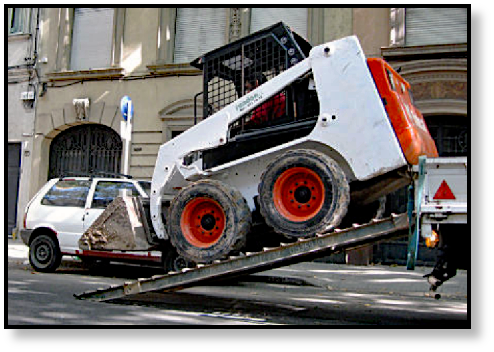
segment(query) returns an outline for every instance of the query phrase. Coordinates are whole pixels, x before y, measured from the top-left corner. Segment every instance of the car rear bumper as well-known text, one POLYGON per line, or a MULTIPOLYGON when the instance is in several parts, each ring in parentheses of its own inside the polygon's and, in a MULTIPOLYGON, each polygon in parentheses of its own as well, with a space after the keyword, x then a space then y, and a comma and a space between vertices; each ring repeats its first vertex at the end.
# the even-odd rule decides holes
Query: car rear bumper
POLYGON ((20 231, 20 235, 21 239, 24 244, 29 245, 29 241, 33 230, 27 229, 21 229, 20 231))

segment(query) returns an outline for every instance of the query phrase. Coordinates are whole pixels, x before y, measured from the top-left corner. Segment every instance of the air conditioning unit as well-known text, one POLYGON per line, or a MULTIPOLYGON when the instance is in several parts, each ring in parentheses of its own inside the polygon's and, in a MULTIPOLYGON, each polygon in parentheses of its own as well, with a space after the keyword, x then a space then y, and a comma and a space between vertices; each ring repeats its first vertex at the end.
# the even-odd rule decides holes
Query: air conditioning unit
POLYGON ((21 92, 20 100, 34 100, 35 98, 34 91, 24 91, 26 92, 21 92))

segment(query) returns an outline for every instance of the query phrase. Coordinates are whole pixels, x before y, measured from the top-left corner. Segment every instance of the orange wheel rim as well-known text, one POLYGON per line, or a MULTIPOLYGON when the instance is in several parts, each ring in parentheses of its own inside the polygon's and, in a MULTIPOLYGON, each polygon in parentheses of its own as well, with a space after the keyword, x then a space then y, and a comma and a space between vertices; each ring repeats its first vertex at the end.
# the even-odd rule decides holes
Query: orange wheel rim
POLYGON ((324 203, 325 197, 325 186, 318 174, 308 168, 302 167, 295 167, 284 171, 276 181, 274 185, 273 192, 274 204, 279 213, 288 220, 295 222, 302 222, 313 218, 321 209, 324 203))
POLYGON ((196 198, 187 203, 182 213, 180 225, 185 238, 193 246, 201 248, 206 248, 215 244, 220 238, 225 228, 225 214, 218 202, 210 198, 202 197, 200 198, 196 198))

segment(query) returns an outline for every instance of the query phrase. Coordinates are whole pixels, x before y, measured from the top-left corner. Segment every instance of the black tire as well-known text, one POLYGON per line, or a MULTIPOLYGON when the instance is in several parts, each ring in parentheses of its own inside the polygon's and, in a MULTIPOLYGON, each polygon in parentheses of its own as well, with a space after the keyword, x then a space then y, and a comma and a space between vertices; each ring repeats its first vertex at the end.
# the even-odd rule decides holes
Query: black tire
POLYGON ((95 258, 91 257, 85 257, 81 256, 80 259, 84 267, 90 271, 95 273, 103 271, 109 268, 110 262, 108 259, 95 258))
POLYGON ((349 184, 343 171, 335 161, 326 155, 315 151, 301 149, 287 152, 279 157, 268 166, 262 176, 259 186, 259 198, 260 212, 267 224, 277 232, 290 237, 309 237, 317 233, 330 230, 340 224, 348 209, 350 199, 349 184))
POLYGON ((162 265, 165 273, 172 272, 179 272, 183 269, 193 267, 193 263, 189 262, 185 258, 178 254, 174 248, 171 249, 162 253, 162 265))
POLYGON ((377 200, 369 204, 363 205, 360 204, 350 205, 348 212, 342 222, 342 227, 349 227, 353 224, 365 224, 369 222, 374 219, 378 220, 383 218, 386 210, 386 196, 382 196, 377 200))
POLYGON ((208 262, 222 258, 232 251, 238 250, 245 245, 247 235, 251 226, 251 213, 244 198, 239 191, 221 182, 214 180, 200 180, 181 190, 171 203, 169 215, 168 228, 171 243, 176 249, 178 254, 187 260, 195 263, 208 262))
POLYGON ((30 245, 29 250, 29 260, 31 265, 36 271, 43 272, 54 272, 60 265, 62 256, 57 241, 50 236, 42 234, 34 238, 30 245))

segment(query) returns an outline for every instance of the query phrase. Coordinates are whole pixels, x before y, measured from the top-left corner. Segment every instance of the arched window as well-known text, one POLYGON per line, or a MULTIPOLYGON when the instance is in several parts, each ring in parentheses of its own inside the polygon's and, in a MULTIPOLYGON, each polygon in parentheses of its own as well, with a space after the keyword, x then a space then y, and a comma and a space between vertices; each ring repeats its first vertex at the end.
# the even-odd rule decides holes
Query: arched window
POLYGON ((103 125, 87 124, 70 128, 62 132, 53 139, 50 148, 50 155, 48 179, 64 175, 77 176, 88 176, 93 173, 101 172, 114 173, 120 172, 122 148, 122 142, 119 135, 112 129, 103 125))
POLYGON ((468 121, 466 117, 462 116, 428 116, 430 117, 425 117, 428 128, 436 144, 438 150, 439 156, 468 156, 468 121))

